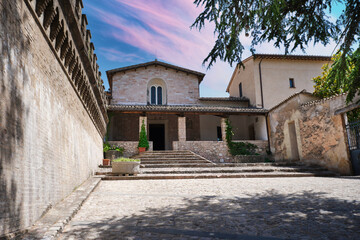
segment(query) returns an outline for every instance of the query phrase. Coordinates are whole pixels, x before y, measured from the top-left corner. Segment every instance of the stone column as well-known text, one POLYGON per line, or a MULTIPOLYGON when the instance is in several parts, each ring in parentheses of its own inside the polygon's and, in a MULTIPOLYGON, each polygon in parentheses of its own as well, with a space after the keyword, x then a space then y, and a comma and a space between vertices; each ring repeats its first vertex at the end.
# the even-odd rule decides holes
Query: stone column
POLYGON ((186 117, 180 116, 178 118, 178 141, 181 142, 185 142, 186 140, 186 117))
POLYGON ((221 129, 222 137, 222 141, 226 141, 226 120, 229 118, 225 117, 222 117, 221 120, 221 129))
POLYGON ((142 122, 144 121, 146 133, 147 131, 147 116, 140 116, 139 119, 139 134, 141 130, 142 122))

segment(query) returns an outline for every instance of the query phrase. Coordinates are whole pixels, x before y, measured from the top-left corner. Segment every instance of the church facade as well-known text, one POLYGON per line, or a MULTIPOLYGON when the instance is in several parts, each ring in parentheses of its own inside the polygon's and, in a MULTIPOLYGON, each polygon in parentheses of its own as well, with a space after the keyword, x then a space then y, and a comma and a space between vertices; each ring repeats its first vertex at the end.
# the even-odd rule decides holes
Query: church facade
POLYGON ((267 109, 250 107, 248 98, 244 97, 205 98, 199 96, 199 86, 203 79, 205 74, 155 60, 150 62, 106 71, 110 86, 110 93, 108 111, 110 118, 108 133, 108 139, 111 144, 116 144, 125 148, 125 155, 129 156, 136 154, 140 128, 143 121, 146 127, 150 144, 150 150, 191 150, 214 161, 230 161, 231 157, 228 153, 225 138, 226 118, 231 121, 234 132, 234 140, 251 142, 259 146, 259 151, 265 152, 268 140, 265 124, 267 109))

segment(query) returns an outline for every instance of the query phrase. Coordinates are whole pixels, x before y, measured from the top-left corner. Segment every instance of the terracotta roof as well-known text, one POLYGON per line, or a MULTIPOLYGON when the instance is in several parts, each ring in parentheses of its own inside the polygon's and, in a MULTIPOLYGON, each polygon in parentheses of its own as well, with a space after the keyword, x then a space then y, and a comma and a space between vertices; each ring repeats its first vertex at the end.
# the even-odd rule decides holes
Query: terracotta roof
POLYGON ((288 101, 294 97, 299 95, 301 94, 305 94, 313 96, 313 94, 306 91, 306 89, 303 89, 302 91, 295 93, 291 95, 276 105, 269 110, 269 112, 278 107, 284 103, 288 101))
POLYGON ((233 101, 248 102, 249 100, 248 98, 244 97, 200 97, 199 100, 204 101, 233 101))
MULTIPOLYGON (((331 61, 331 56, 308 55, 293 55, 275 54, 254 54, 249 57, 243 60, 242 62, 244 63, 252 59, 272 59, 291 60, 301 60, 320 61, 331 61)), ((239 64, 237 64, 227 87, 226 92, 229 92, 229 89, 234 77, 235 77, 235 73, 239 67, 239 64)))
POLYGON ((112 104, 108 106, 108 110, 127 112, 162 112, 185 113, 218 113, 225 114, 229 113, 234 114, 244 113, 245 114, 265 114, 269 111, 265 109, 255 108, 248 108, 234 107, 212 106, 190 105, 128 105, 112 104))
POLYGON ((275 54, 255 54, 245 59, 243 62, 247 61, 252 58, 257 59, 255 58, 268 59, 276 59, 295 60, 303 60, 322 61, 331 61, 331 56, 310 55, 293 55, 275 54))
POLYGON ((204 73, 203 73, 188 69, 173 65, 163 62, 156 60, 154 61, 152 61, 144 63, 128 66, 120 68, 118 68, 106 71, 106 73, 111 87, 112 83, 112 75, 118 72, 124 72, 126 71, 144 67, 152 66, 153 65, 157 66, 162 66, 166 68, 170 68, 175 70, 183 72, 197 76, 199 80, 199 84, 202 81, 205 75, 204 73))

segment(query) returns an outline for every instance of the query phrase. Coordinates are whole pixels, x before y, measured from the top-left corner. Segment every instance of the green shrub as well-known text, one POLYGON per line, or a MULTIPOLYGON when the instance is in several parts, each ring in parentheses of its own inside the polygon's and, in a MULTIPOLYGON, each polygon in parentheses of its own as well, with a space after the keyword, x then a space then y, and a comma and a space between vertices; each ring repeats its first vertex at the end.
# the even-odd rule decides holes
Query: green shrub
POLYGON ((140 162, 140 159, 136 159, 124 158, 118 158, 116 159, 115 159, 111 162, 140 162))
POLYGON ((229 150, 231 154, 231 155, 235 156, 236 155, 258 155, 256 152, 257 146, 253 144, 246 142, 232 142, 230 146, 229 150))
POLYGON ((230 121, 227 118, 226 121, 226 140, 229 151, 232 156, 241 155, 260 155, 256 153, 257 146, 253 144, 246 142, 233 142, 232 140, 232 136, 234 135, 230 121))
POLYGON ((146 151, 149 147, 149 143, 147 139, 147 136, 145 128, 144 119, 142 122, 141 129, 139 137, 139 140, 138 147, 145 147, 146 149, 146 151))
POLYGON ((105 142, 103 146, 103 151, 106 152, 110 151, 111 150, 121 152, 122 155, 124 151, 124 148, 122 147, 120 147, 116 145, 111 145, 107 142, 105 142))

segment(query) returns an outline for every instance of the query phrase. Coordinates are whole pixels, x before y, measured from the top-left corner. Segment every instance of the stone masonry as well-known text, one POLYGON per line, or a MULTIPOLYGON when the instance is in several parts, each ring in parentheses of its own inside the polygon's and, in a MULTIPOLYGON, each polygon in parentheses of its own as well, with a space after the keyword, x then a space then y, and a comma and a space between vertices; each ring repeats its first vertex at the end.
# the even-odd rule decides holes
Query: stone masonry
MULTIPOLYGON (((216 162, 235 162, 234 157, 229 153, 227 145, 225 141, 173 141, 173 150, 189 150, 204 157, 209 160, 216 162)), ((254 141, 244 141, 254 144, 258 146, 257 153, 262 155, 266 155, 267 141, 258 140, 254 141)), ((239 142, 241 141, 236 141, 239 142)))
POLYGON ((162 66, 149 66, 141 68, 124 72, 116 73, 113 77, 112 93, 113 98, 111 102, 113 104, 147 104, 147 83, 152 79, 159 78, 165 81, 167 92, 167 100, 168 104, 194 104, 198 103, 199 93, 199 81, 197 76, 174 70, 170 68, 166 69, 162 66))
POLYGON ((293 123, 295 127, 295 140, 300 161, 312 164, 317 164, 344 175, 348 175, 352 172, 348 154, 347 139, 345 129, 343 116, 340 114, 335 114, 337 110, 346 106, 345 100, 346 94, 323 100, 306 102, 302 101, 303 95, 305 95, 300 93, 274 109, 270 110, 271 149, 275 156, 275 160, 291 159, 294 150, 291 144, 291 133, 288 126, 293 123))
POLYGON ((81 14, 82 2, 78 1, 2 0, 0 4, 0 150, 1 159, 0 174, 0 236, 28 228, 49 209, 67 196, 93 173, 102 160, 102 141, 106 128, 107 121, 104 90, 96 62, 96 57, 93 53, 94 48, 90 40, 90 33, 86 28, 86 16, 81 14), (79 53, 78 49, 86 49, 79 53))

